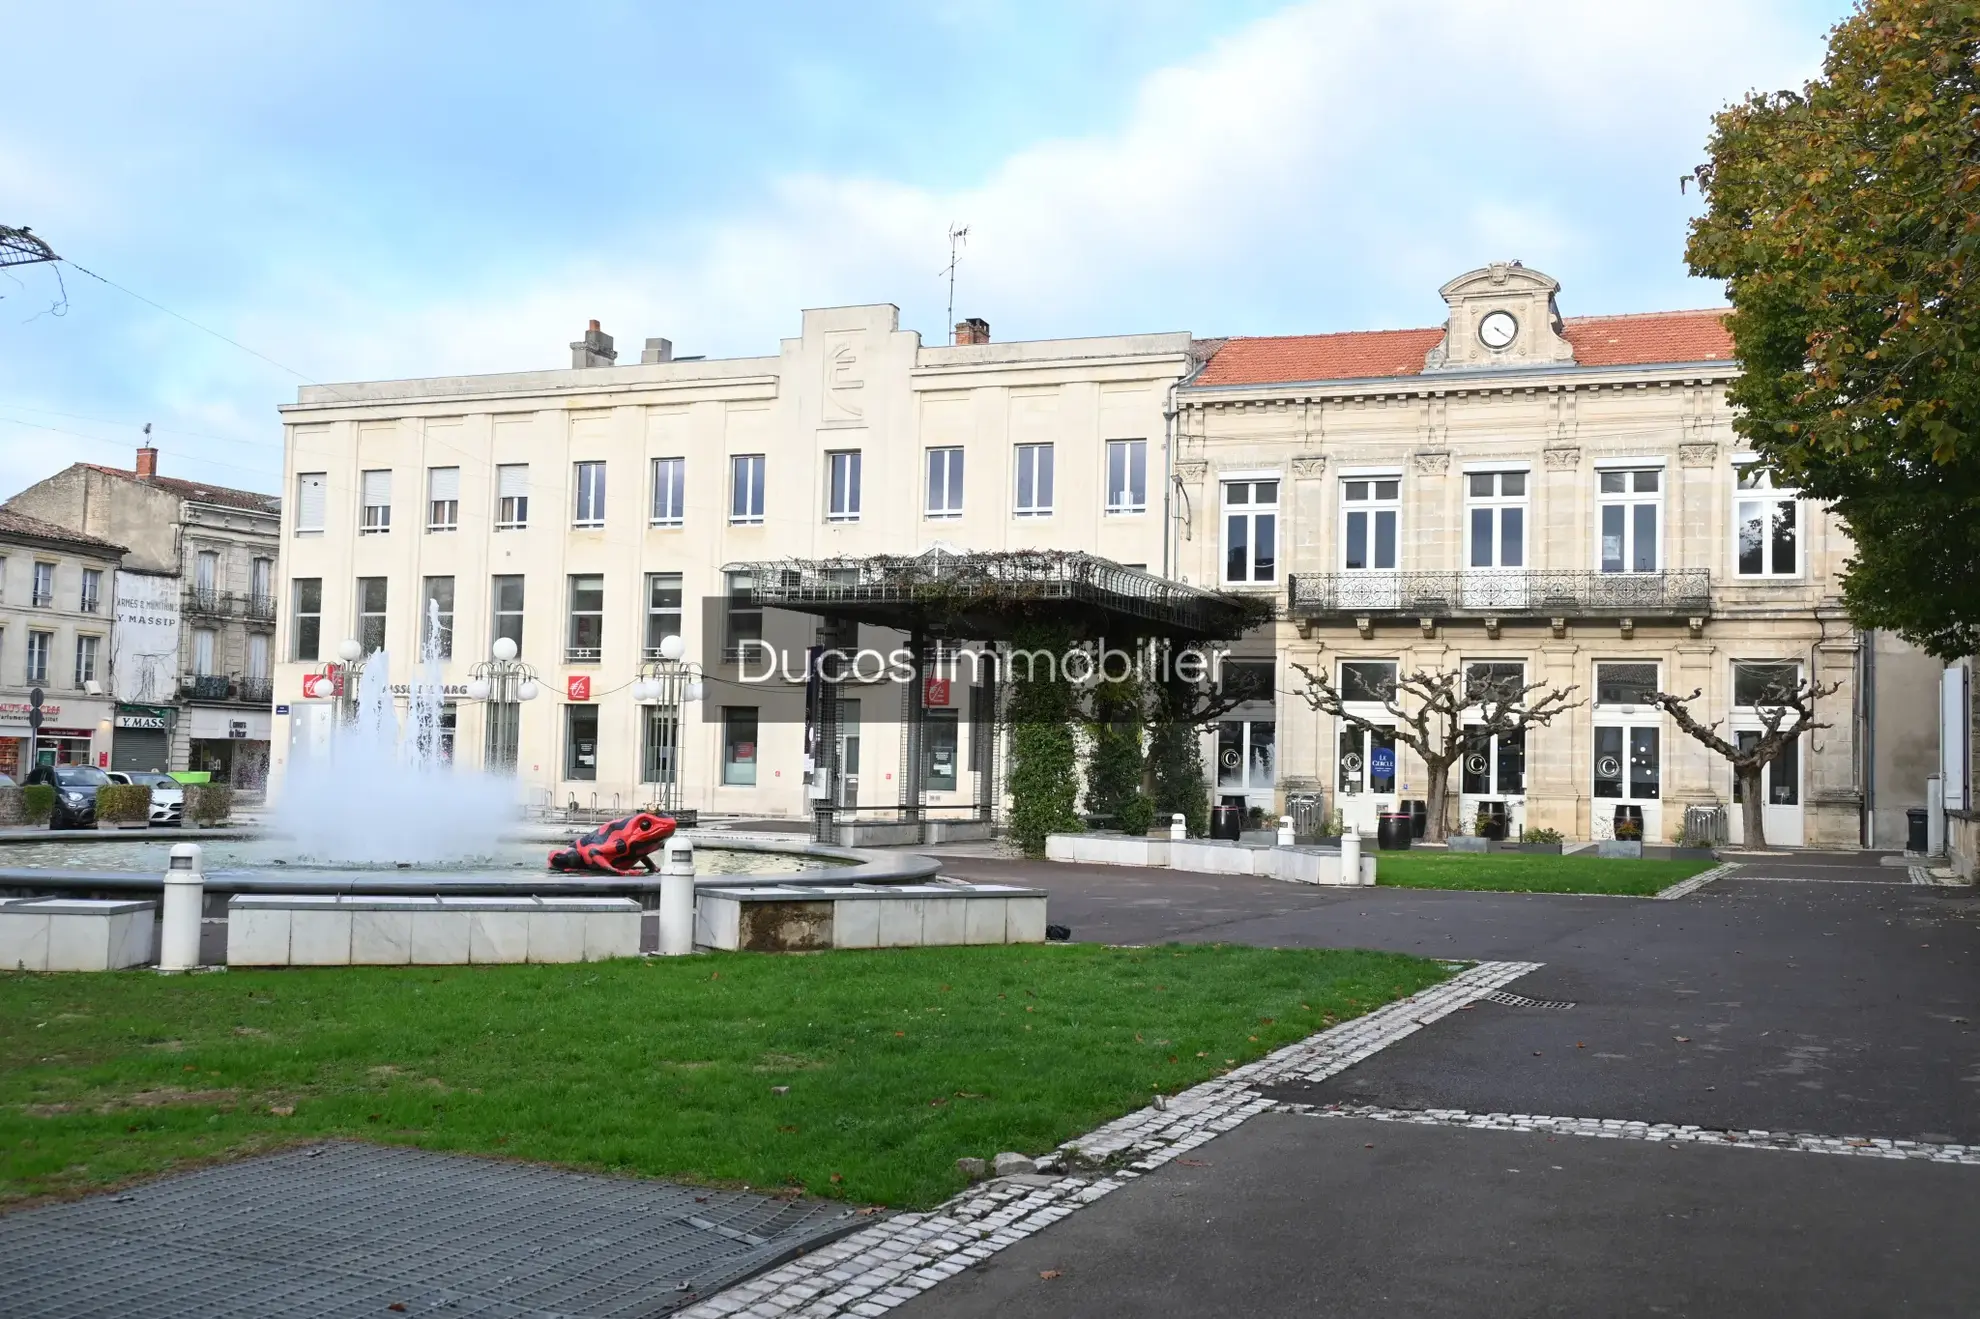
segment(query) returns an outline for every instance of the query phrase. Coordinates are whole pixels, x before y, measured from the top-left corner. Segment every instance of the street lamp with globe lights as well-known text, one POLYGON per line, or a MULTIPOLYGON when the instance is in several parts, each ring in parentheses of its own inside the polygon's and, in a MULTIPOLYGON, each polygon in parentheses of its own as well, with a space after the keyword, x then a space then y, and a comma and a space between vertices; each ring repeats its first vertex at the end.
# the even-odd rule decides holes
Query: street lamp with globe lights
POLYGON ((680 758, 682 710, 684 704, 701 700, 705 691, 704 672, 697 663, 682 661, 686 645, 678 634, 662 638, 657 657, 643 661, 630 693, 637 704, 650 705, 648 746, 657 763, 646 767, 659 788, 657 804, 664 813, 678 813, 680 796, 680 758))
POLYGON ((535 700, 540 690, 535 669, 518 659, 519 647, 511 637, 498 637, 491 647, 490 658, 471 666, 465 693, 468 699, 487 704, 487 726, 484 765, 487 769, 513 772, 519 756, 520 703, 535 700))
POLYGON ((338 644, 337 653, 342 665, 342 681, 338 690, 339 717, 343 723, 355 722, 357 713, 358 683, 368 657, 361 643, 355 638, 348 637, 338 644))

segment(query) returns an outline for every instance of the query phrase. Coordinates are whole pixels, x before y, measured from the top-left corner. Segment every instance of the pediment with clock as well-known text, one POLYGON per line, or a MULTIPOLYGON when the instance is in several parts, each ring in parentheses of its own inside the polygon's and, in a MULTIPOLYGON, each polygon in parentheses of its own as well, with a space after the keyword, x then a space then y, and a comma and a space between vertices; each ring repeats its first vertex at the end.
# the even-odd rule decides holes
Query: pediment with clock
POLYGON ((1564 337, 1556 300, 1559 282, 1516 261, 1494 263, 1451 280, 1439 290, 1449 309, 1443 340, 1425 356, 1425 372, 1574 364, 1573 348, 1564 337))

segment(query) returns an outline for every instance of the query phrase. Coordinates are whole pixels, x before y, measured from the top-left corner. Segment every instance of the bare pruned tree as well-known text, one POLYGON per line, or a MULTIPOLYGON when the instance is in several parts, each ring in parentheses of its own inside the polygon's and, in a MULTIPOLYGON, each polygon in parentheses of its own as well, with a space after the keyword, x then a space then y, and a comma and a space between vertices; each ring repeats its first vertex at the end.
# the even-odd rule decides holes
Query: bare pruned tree
POLYGON ((1348 708, 1349 702, 1333 682, 1303 665, 1293 664, 1307 684, 1300 693, 1311 707, 1365 732, 1388 732, 1417 753, 1426 767, 1426 841, 1442 841, 1447 834, 1448 773, 1476 738, 1523 736, 1528 727, 1543 726, 1585 702, 1570 699, 1577 687, 1557 688, 1485 672, 1416 670, 1398 677, 1394 689, 1376 693, 1389 719, 1365 716, 1348 708))
POLYGON ((1783 683, 1770 686, 1755 708, 1761 728, 1753 740, 1742 744, 1736 731, 1731 742, 1717 732, 1725 721, 1702 724, 1688 707, 1703 694, 1700 688, 1683 698, 1661 691, 1649 693, 1648 700, 1665 711, 1682 731, 1725 759, 1733 769, 1742 811, 1744 846, 1759 848, 1766 846, 1763 809, 1765 801, 1761 785, 1762 771, 1807 731, 1831 726, 1814 718, 1814 704, 1840 690, 1840 682, 1818 687, 1802 677, 1790 688, 1783 683))

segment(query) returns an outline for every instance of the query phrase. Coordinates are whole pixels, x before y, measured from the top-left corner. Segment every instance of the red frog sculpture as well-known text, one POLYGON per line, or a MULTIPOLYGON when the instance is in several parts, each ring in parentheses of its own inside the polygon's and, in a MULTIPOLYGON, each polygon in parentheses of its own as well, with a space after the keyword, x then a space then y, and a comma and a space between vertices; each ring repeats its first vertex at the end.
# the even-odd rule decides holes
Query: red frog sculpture
POLYGON ((640 811, 629 817, 608 821, 597 829, 580 837, 568 848, 552 852, 548 860, 550 869, 562 872, 588 872, 632 875, 635 865, 642 865, 648 873, 656 869, 652 856, 676 830, 676 823, 672 818, 640 811))

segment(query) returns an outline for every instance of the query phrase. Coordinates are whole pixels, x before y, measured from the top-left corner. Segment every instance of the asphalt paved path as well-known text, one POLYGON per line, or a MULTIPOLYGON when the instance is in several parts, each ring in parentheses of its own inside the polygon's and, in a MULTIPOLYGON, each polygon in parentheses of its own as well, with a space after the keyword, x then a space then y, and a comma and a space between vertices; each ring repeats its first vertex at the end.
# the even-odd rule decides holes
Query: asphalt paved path
MULTIPOLYGON (((1980 1258, 1966 1245, 1980 1229, 1980 1169, 1812 1154, 1712 1149, 1271 1114, 1198 1149, 1200 1168, 1169 1165, 904 1307, 905 1315, 1042 1314, 1964 1314, 1980 1313, 1980 1258)), ((1044 863, 954 860, 945 873, 1047 887, 1053 916, 1079 938, 1110 942, 1227 941, 1279 946, 1364 946, 1443 956, 1544 962, 1509 988, 1535 999, 1573 1001, 1571 1010, 1475 1004, 1317 1086, 1273 1092, 1297 1100, 1591 1117, 1980 1144, 1980 902, 1936 897, 1872 855, 1738 857, 1743 871, 1676 902, 1587 896, 1308 889, 1262 880, 1044 863)))

